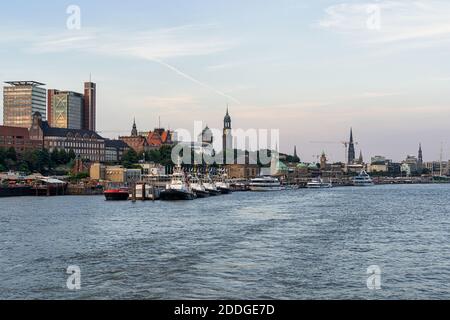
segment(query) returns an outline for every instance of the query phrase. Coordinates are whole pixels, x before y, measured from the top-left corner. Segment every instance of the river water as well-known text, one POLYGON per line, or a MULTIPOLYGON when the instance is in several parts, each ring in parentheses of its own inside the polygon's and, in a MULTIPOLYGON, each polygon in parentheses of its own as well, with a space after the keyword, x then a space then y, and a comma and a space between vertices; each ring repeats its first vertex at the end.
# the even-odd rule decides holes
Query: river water
POLYGON ((101 197, 67 197, 37 198, 33 197, 0 199, 0 298, 9 299, 270 299, 450 299, 450 185, 401 185, 364 188, 336 188, 328 190, 297 190, 269 193, 235 193, 231 195, 185 202, 107 202, 101 197), (81 289, 72 291, 66 285, 68 266, 78 266, 81 271, 81 289), (367 286, 367 268, 373 265, 380 267, 381 290, 369 290, 367 286))

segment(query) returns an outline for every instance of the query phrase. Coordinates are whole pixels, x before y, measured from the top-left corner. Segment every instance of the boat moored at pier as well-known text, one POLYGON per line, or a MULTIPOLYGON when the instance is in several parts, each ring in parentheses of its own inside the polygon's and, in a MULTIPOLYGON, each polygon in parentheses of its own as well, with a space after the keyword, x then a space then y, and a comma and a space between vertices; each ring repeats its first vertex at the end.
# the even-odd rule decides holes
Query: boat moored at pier
POLYGON ((269 176, 263 176, 265 177, 261 177, 253 179, 252 179, 249 185, 250 190, 253 191, 280 191, 283 189, 280 182, 277 178, 269 176))
POLYGON ((221 192, 217 189, 216 185, 212 180, 209 175, 206 175, 203 179, 203 181, 202 182, 207 192, 212 196, 216 196, 221 194, 221 192))
POLYGON ((178 166, 172 176, 171 182, 167 185, 165 190, 160 193, 160 200, 191 200, 195 199, 195 194, 192 189, 188 182, 185 173, 178 166))
POLYGON ((321 189, 332 188, 332 183, 330 182, 323 182, 325 181, 321 178, 320 177, 312 179, 310 182, 308 182, 306 187, 309 189, 321 189))
POLYGON ((110 189, 105 191, 104 194, 106 200, 111 201, 124 201, 129 199, 129 192, 128 188, 120 188, 116 189, 110 189))
POLYGON ((361 171, 359 175, 353 178, 353 185, 356 186, 360 187, 367 186, 373 186, 374 184, 374 183, 370 176, 365 170, 361 171))
POLYGON ((226 176, 222 176, 219 180, 215 182, 215 185, 218 191, 222 194, 228 194, 232 193, 231 187, 229 182, 227 181, 226 176))
POLYGON ((195 175, 190 177, 189 181, 192 189, 197 198, 206 198, 210 196, 210 193, 207 191, 202 182, 198 177, 198 176, 195 175))

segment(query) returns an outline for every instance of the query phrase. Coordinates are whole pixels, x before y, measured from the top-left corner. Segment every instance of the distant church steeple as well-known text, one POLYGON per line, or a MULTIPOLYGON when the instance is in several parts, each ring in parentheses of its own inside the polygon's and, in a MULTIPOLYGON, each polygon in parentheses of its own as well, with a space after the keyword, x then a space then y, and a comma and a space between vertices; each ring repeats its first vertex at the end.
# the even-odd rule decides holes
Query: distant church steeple
POLYGON ((326 170, 327 164, 327 160, 329 159, 327 159, 325 151, 322 151, 322 153, 320 159, 320 169, 322 170, 326 170))
POLYGON ((231 129, 231 118, 229 114, 229 109, 227 105, 226 114, 224 118, 224 129, 231 129))
MULTIPOLYGON (((227 104, 226 114, 224 118, 223 139, 223 146, 224 164, 226 164, 227 160, 232 161, 234 160, 232 159, 227 159, 227 151, 233 149, 233 145, 232 130, 231 118, 229 114, 229 109, 227 104)), ((233 156, 234 159, 234 155, 230 153, 229 157, 230 156, 233 156)))
POLYGON ((300 158, 298 156, 297 152, 297 148, 295 145, 294 148, 293 162, 300 162, 300 158))
POLYGON ((423 163, 423 155, 421 143, 419 145, 418 157, 418 161, 419 163, 423 163))
POLYGON ((359 164, 363 164, 364 160, 363 162, 363 157, 362 150, 360 150, 360 153, 358 161, 359 164))
POLYGON ((131 131, 131 136, 138 136, 138 133, 135 119, 134 117, 132 132, 131 131))
POLYGON ((418 159, 418 170, 421 174, 422 173, 423 167, 423 155, 421 143, 419 144, 418 159))
POLYGON ((348 164, 353 164, 355 159, 355 150, 353 136, 353 132, 352 127, 350 133, 350 138, 348 150, 348 164))

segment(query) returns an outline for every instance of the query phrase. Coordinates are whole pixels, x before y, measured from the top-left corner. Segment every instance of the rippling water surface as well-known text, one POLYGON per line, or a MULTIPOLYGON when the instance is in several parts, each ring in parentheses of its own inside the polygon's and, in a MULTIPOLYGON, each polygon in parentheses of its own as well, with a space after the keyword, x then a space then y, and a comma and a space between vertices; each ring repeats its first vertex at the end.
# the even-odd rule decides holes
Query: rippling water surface
POLYGON ((330 190, 299 190, 276 193, 235 193, 228 196, 184 202, 107 202, 101 197, 10 198, 0 200, 0 298, 13 299, 134 299, 383 299, 450 298, 450 185, 406 185, 402 186, 378 186, 370 188, 337 188, 330 190), (382 270, 382 290, 372 291, 366 287, 366 269, 377 264, 382 270), (78 265, 81 269, 82 290, 70 292, 66 287, 68 265, 78 265))

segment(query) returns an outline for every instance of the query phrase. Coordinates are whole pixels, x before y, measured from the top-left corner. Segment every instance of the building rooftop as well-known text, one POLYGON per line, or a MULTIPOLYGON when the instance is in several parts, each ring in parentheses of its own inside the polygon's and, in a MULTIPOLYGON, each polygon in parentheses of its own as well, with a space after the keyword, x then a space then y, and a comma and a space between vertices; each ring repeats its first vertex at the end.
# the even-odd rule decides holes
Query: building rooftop
POLYGON ((42 121, 42 129, 44 133, 45 136, 61 137, 66 136, 70 133, 71 134, 75 136, 78 134, 78 135, 82 136, 87 135, 91 137, 93 137, 97 139, 105 139, 95 132, 90 130, 78 129, 70 129, 62 128, 50 127, 47 121, 42 121))
POLYGON ((107 139, 106 141, 105 139, 105 145, 106 147, 123 148, 129 148, 128 144, 121 140, 111 140, 107 139))
POLYGON ((4 83, 14 86, 44 86, 45 84, 40 82, 34 81, 7 81, 4 83))
POLYGON ((72 95, 81 97, 84 95, 82 94, 77 92, 71 91, 62 91, 56 90, 54 94, 55 96, 60 95, 72 95))
POLYGON ((10 126, 6 126, 0 125, 0 135, 22 135, 28 137, 29 133, 28 129, 26 128, 10 126))

